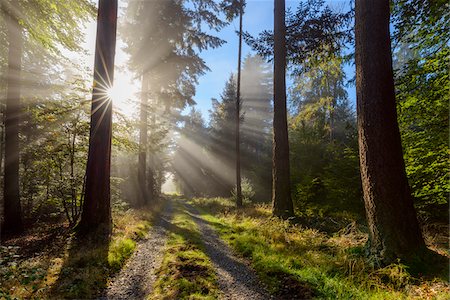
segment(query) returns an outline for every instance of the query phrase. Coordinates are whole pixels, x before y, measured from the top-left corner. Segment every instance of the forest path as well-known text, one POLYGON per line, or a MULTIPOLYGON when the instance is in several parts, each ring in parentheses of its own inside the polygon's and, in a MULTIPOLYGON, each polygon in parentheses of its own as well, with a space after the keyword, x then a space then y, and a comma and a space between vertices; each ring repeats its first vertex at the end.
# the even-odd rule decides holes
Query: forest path
POLYGON ((156 280, 156 272, 160 267, 164 255, 163 251, 165 246, 173 210, 172 205, 173 200, 167 197, 168 201, 155 224, 153 225, 147 238, 137 246, 136 250, 119 273, 111 281, 107 288, 105 297, 100 299, 144 299, 147 295, 151 293, 153 285, 156 280))
POLYGON ((196 223, 199 228, 205 248, 206 253, 211 260, 215 268, 217 274, 218 282, 222 292, 222 299, 245 300, 256 300, 275 299, 264 289, 264 285, 259 281, 255 272, 248 266, 244 260, 236 256, 225 242, 224 243, 213 228, 204 220, 200 217, 198 212, 192 205, 185 204, 186 210, 196 223))

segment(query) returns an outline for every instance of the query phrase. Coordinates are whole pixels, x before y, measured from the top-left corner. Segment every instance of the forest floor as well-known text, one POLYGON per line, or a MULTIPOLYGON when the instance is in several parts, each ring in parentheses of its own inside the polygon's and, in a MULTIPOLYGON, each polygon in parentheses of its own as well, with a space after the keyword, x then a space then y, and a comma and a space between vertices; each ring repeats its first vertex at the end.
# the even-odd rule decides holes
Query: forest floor
MULTIPOLYGON (((271 217, 270 206, 248 204, 242 209, 235 209, 232 200, 220 198, 207 199, 199 198, 190 200, 177 196, 163 198, 160 204, 151 208, 113 210, 114 225, 112 239, 107 242, 90 241, 76 242, 66 223, 51 223, 28 230, 24 235, 6 241, 0 248, 0 299, 174 299, 434 299, 449 299, 448 263, 419 270, 418 266, 406 266, 400 263, 381 268, 375 268, 375 263, 366 259, 363 248, 368 236, 359 225, 346 219, 318 219, 310 220, 299 218, 294 221, 284 221, 271 217)), ((442 243, 443 238, 437 235, 427 239, 430 248, 448 257, 448 240, 442 243)))
POLYGON ((233 250, 248 261, 270 293, 282 299, 308 299, 312 298, 325 299, 450 299, 448 230, 437 234, 436 230, 429 229, 424 233, 429 248, 439 254, 433 264, 427 264, 419 260, 417 264, 405 265, 399 262, 382 268, 376 267, 376 262, 367 259, 365 252, 367 237, 366 228, 353 220, 337 216, 329 217, 298 217, 287 222, 271 216, 271 206, 262 204, 258 205, 247 204, 244 209, 236 209, 234 204, 230 199, 216 198, 196 198, 189 202, 200 211, 200 217, 217 231, 221 239, 231 246, 233 250))

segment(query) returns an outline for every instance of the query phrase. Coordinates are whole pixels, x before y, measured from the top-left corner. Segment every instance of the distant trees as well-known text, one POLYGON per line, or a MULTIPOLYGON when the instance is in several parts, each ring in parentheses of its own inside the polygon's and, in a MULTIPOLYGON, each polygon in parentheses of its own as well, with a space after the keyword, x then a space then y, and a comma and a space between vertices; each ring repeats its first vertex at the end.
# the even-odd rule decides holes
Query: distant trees
POLYGON ((343 68, 344 63, 342 58, 337 56, 326 61, 319 60, 310 66, 309 71, 305 72, 298 76, 293 77, 294 86, 290 89, 291 109, 291 116, 289 126, 291 157, 291 179, 294 187, 293 196, 296 206, 317 212, 330 213, 344 210, 353 213, 356 217, 363 218, 364 210, 361 191, 361 184, 359 170, 357 132, 356 125, 356 115, 352 108, 345 88, 346 80, 343 68))
MULTIPOLYGON (((215 31, 226 25, 218 16, 221 9, 219 4, 215 2, 205 2, 196 0, 190 1, 156 0, 158 1, 142 1, 130 2, 127 8, 126 20, 123 29, 124 39, 127 45, 126 50, 130 55, 130 60, 129 64, 132 70, 148 82, 143 85, 141 110, 145 109, 152 114, 153 124, 157 124, 156 116, 170 127, 176 125, 172 121, 172 113, 194 103, 195 86, 199 76, 209 69, 199 55, 199 51, 220 46, 224 41, 203 31, 201 25, 206 24, 215 31)), ((139 175, 140 197, 147 201, 154 195, 156 190, 156 171, 151 163, 151 159, 147 161, 146 156, 151 150, 156 148, 156 138, 147 138, 149 126, 146 122, 146 117, 144 112, 140 122, 140 132, 139 175)))
POLYGON ((369 229, 369 246, 371 253, 385 263, 395 262, 397 258, 407 259, 425 249, 424 243, 418 223, 405 171, 400 135, 397 119, 389 30, 390 12, 390 1, 376 1, 360 0, 355 3, 356 68, 357 108, 361 174, 364 198, 369 229))
POLYGON ((212 108, 210 111, 210 119, 209 134, 207 146, 208 152, 212 154, 211 159, 220 161, 226 168, 222 168, 218 166, 210 171, 222 174, 216 174, 222 179, 222 183, 216 185, 217 195, 228 196, 230 194, 235 182, 235 169, 236 137, 236 106, 237 84, 235 75, 231 74, 224 87, 220 100, 212 99, 212 108))
POLYGON ((273 101, 273 89, 272 66, 264 61, 264 59, 258 55, 248 55, 244 58, 242 72, 242 92, 241 96, 242 100, 241 152, 242 162, 242 173, 251 183, 254 187, 255 193, 255 200, 262 201, 266 201, 271 193, 272 171, 272 129, 273 109, 272 105, 273 101))
POLYGON ((114 66, 116 39, 118 0, 100 0, 98 9, 97 32, 92 103, 88 159, 86 169, 86 181, 85 198, 80 221, 77 226, 77 230, 79 234, 84 234, 94 232, 98 230, 101 233, 109 234, 111 230, 110 179, 111 157, 112 123, 112 102, 108 95, 108 89, 112 88, 114 80, 114 66))

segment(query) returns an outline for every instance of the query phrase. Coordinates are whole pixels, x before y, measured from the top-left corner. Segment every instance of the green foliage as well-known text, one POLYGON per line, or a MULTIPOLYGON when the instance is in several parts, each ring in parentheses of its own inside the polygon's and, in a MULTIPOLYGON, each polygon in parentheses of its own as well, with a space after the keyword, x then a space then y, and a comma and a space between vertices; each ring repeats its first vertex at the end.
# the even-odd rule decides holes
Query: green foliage
POLYGON ((125 260, 130 257, 136 247, 136 243, 132 240, 127 238, 115 241, 110 245, 108 253, 108 262, 110 267, 114 270, 120 270, 120 268, 124 263, 125 260))
POLYGON ((22 205, 26 218, 37 218, 43 215, 63 213, 71 224, 75 224, 81 212, 82 200, 82 189, 84 178, 89 129, 89 121, 88 107, 83 101, 88 93, 87 89, 80 80, 75 80, 71 83, 73 90, 62 88, 53 90, 53 99, 43 99, 38 95, 25 101, 26 109, 22 118, 23 123, 21 129, 21 165, 20 174, 22 179, 21 192, 23 198, 22 205))
MULTIPOLYGON (((286 14, 286 42, 287 58, 293 65, 294 73, 301 73, 308 69, 308 62, 310 59, 314 60, 320 57, 324 60, 329 60, 328 54, 332 56, 340 52, 344 48, 346 44, 352 40, 352 34, 349 24, 351 21, 352 11, 344 12, 338 12, 325 5, 325 0, 311 0, 300 2, 294 12, 288 10, 286 14)), ((273 56, 273 32, 265 29, 256 39, 247 33, 243 36, 247 43, 263 57, 271 59, 273 56)))
MULTIPOLYGON (((244 177, 243 177, 241 181, 242 196, 244 201, 249 202, 251 202, 252 199, 255 195, 255 191, 251 182, 248 178, 244 177)), ((232 191, 232 196, 235 200, 236 198, 237 190, 236 186, 235 186, 232 191)))
POLYGON ((359 170, 359 163, 355 116, 349 104, 344 84, 345 78, 342 59, 337 57, 327 62, 317 61, 313 68, 302 76, 295 77, 295 84, 291 91, 293 109, 297 113, 291 118, 290 127, 291 176, 294 187, 294 201, 298 209, 304 213, 307 208, 322 213, 338 212, 343 210, 364 217, 359 170))
POLYGON ((448 126, 448 97, 450 89, 450 83, 448 70, 450 49, 448 43, 450 39, 449 28, 450 15, 446 1, 412 1, 394 1, 393 11, 395 52, 394 57, 396 92, 398 106, 399 124, 401 132, 407 173, 410 183, 418 212, 425 217, 438 218, 444 220, 448 220, 448 200, 450 189, 449 179, 448 175, 450 171, 448 160, 449 149, 448 142, 449 131, 448 126))

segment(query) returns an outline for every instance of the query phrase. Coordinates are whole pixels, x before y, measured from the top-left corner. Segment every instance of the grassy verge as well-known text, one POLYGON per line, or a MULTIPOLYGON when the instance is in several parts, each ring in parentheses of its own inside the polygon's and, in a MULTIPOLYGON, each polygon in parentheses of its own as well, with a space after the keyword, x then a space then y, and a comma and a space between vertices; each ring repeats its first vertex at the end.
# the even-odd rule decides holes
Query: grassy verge
POLYGON ((0 248, 0 299, 42 299, 81 298, 85 299, 97 297, 100 291, 106 287, 109 276, 119 270, 134 251, 138 240, 144 238, 161 207, 157 208, 145 208, 138 210, 131 209, 113 211, 113 232, 110 241, 86 241, 74 242, 73 236, 67 233, 63 236, 59 235, 53 240, 49 240, 50 245, 46 251, 38 251, 32 254, 20 255, 20 249, 13 246, 0 248))
POLYGON ((286 221, 271 217, 270 206, 250 206, 241 210, 235 210, 232 203, 226 199, 217 198, 215 199, 195 199, 191 202, 203 211, 202 217, 217 229, 222 238, 226 241, 239 253, 249 259, 260 277, 274 294, 283 295, 300 295, 306 298, 337 299, 449 299, 450 289, 448 283, 440 277, 414 277, 403 264, 393 264, 381 269, 376 269, 364 258, 364 245, 368 237, 353 224, 333 233, 325 233, 319 230, 290 224, 286 221))
POLYGON ((153 292, 148 299, 217 299, 219 292, 216 280, 216 275, 210 260, 204 252, 200 234, 195 223, 189 215, 185 212, 181 203, 176 201, 174 207, 174 211, 171 231, 168 237, 167 245, 162 264, 157 273, 158 277, 153 292))

